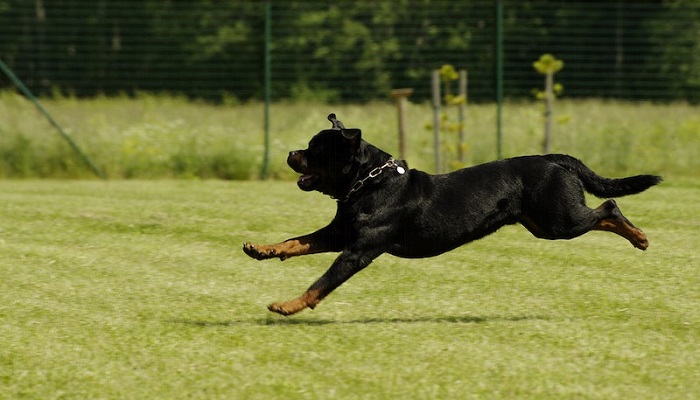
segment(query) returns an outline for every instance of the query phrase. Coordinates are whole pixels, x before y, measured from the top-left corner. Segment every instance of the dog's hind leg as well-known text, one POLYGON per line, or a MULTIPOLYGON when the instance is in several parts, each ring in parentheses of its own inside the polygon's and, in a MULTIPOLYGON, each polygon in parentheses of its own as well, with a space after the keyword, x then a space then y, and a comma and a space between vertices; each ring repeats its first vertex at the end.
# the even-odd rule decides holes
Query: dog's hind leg
POLYGON ((533 191, 531 197, 526 199, 525 206, 519 220, 535 237, 547 239, 570 239, 584 234, 592 230, 600 230, 615 233, 627 239, 637 248, 645 250, 649 244, 645 234, 624 216, 613 199, 608 200, 594 210, 586 206, 582 183, 570 175, 559 170, 555 170, 553 175, 539 191, 533 191))
POLYGON ((590 230, 601 230, 615 233, 627 239, 637 248, 645 251, 649 245, 647 238, 643 231, 630 222, 621 212, 615 201, 611 199, 605 202, 595 210, 601 217, 599 221, 590 230))
POLYGON ((531 232, 536 237, 550 240, 561 239, 572 239, 593 230, 608 231, 619 235, 627 239, 638 249, 646 250, 649 245, 646 235, 623 215, 614 200, 608 200, 596 209, 591 209, 582 204, 570 205, 567 213, 550 213, 544 218, 539 214, 534 214, 536 219, 526 215, 522 216, 519 222, 531 232))

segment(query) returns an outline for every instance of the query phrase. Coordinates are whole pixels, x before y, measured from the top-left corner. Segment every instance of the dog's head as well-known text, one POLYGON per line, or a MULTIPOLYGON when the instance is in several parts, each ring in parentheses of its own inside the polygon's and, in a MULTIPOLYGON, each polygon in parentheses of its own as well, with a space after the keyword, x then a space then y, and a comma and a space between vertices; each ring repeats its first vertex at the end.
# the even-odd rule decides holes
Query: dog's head
POLYGON ((332 124, 332 128, 320 132, 312 138, 306 150, 290 151, 287 161, 288 165, 296 172, 302 174, 299 178, 297 183, 300 189, 307 191, 316 190, 334 197, 343 196, 347 190, 346 186, 351 177, 356 157, 362 141, 360 129, 348 129, 336 118, 335 114, 329 114, 328 119, 332 124))

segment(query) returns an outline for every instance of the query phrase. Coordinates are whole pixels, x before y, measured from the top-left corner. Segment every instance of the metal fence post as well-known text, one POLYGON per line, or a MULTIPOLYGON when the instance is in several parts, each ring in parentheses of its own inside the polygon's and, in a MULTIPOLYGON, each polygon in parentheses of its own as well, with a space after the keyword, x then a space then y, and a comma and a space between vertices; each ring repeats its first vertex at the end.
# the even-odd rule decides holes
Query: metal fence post
POLYGON ((497 0, 496 3, 496 81, 497 103, 497 112, 496 143, 496 151, 497 159, 502 159, 502 117, 503 95, 503 0, 497 0))
POLYGON ((261 174, 261 179, 267 179, 269 174, 270 137, 270 106, 271 76, 270 44, 271 38, 271 0, 265 0, 265 20, 264 67, 264 151, 261 174))

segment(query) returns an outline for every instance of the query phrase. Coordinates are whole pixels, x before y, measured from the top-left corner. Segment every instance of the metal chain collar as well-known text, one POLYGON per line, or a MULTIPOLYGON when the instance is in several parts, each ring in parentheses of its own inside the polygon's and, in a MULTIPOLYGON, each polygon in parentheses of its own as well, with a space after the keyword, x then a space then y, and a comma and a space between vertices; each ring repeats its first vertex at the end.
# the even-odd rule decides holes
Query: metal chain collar
POLYGON ((356 182, 352 187, 345 197, 339 201, 343 202, 348 200, 350 196, 361 189, 364 185, 367 180, 374 178, 378 176, 387 168, 392 167, 396 169, 399 174, 403 174, 406 172, 404 168, 400 166, 396 160, 391 157, 383 166, 377 167, 370 171, 367 177, 356 182))

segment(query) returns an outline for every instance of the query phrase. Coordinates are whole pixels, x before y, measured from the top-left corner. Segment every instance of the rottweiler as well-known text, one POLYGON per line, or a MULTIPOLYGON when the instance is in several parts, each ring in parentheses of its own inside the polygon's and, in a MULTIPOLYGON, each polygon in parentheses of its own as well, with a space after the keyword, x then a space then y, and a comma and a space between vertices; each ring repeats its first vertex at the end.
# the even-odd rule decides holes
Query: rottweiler
POLYGON ((243 244, 245 254, 258 260, 274 258, 284 260, 290 257, 323 252, 341 252, 328 270, 302 295, 289 301, 268 305, 268 310, 287 316, 308 308, 312 309, 335 289, 383 253, 405 258, 419 258, 436 256, 493 233, 504 225, 520 223, 536 237, 546 239, 572 239, 592 230, 608 231, 622 236, 638 249, 645 250, 649 245, 646 235, 626 218, 611 198, 639 193, 663 181, 659 175, 640 175, 618 179, 605 178, 598 175, 576 158, 561 154, 524 156, 495 161, 439 175, 408 168, 406 161, 396 159, 363 139, 360 129, 348 129, 330 113, 331 129, 323 130, 312 138, 307 149, 291 151, 286 162, 300 176, 297 183, 300 190, 321 192, 337 200, 337 213, 329 225, 313 233, 296 237, 274 245, 243 244), (585 205, 584 190, 598 197, 608 199, 594 210, 585 205))

